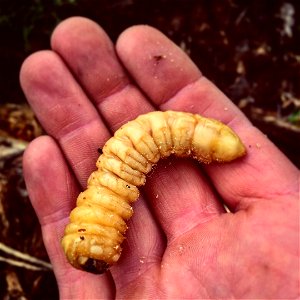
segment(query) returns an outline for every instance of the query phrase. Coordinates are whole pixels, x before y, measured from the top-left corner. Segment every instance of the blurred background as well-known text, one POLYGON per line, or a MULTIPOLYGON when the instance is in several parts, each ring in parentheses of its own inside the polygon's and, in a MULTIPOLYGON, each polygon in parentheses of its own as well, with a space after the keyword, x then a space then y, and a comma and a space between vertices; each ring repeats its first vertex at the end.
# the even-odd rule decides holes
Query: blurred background
POLYGON ((0 299, 58 299, 58 293, 56 284, 43 243, 38 222, 29 200, 22 174, 22 154, 28 143, 43 132, 28 105, 19 85, 19 70, 23 60, 33 52, 49 48, 49 39, 52 31, 59 22, 70 16, 79 15, 88 17, 99 23, 115 42, 120 33, 129 26, 136 24, 149 24, 161 30, 184 50, 194 61, 206 76, 210 79, 242 109, 251 120, 299 167, 300 161, 300 6, 299 0, 247 1, 224 0, 220 1, 200 0, 31 0, 0 0, 0 246, 0 299))

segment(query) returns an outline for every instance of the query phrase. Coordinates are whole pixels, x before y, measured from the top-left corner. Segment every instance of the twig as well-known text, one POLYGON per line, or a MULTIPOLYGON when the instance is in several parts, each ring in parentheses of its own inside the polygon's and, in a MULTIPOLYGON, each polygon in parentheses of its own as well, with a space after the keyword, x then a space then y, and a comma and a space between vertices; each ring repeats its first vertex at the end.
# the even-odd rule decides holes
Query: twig
POLYGON ((21 140, 9 137, 3 136, 5 137, 0 136, 0 160, 4 160, 4 161, 15 157, 23 153, 26 148, 28 144, 28 142, 21 140))
POLYGON ((7 246, 4 244, 0 242, 0 250, 6 253, 15 257, 23 260, 40 266, 39 269, 47 269, 52 270, 52 266, 51 264, 39 259, 29 255, 21 252, 12 248, 7 246))
POLYGON ((13 259, 7 258, 0 256, 0 262, 5 262, 13 266, 20 267, 30 270, 34 271, 38 271, 45 270, 45 267, 41 267, 33 265, 30 264, 25 262, 19 261, 13 259))

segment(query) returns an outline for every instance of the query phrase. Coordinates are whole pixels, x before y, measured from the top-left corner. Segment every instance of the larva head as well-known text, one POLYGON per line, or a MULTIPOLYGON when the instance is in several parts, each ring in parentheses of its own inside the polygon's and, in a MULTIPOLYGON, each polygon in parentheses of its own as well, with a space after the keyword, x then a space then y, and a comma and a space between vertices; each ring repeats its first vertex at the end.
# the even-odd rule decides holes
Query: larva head
POLYGON ((105 229, 108 229, 108 235, 114 231, 104 227, 101 232, 101 226, 96 225, 96 227, 91 224, 83 223, 69 223, 65 230, 65 234, 61 242, 63 249, 70 264, 77 269, 96 274, 101 274, 108 270, 109 267, 115 263, 119 259, 121 252, 120 242, 124 239, 121 234, 121 240, 113 234, 107 238, 104 234, 105 229), (98 228, 98 232, 92 231, 98 228))
POLYGON ((78 269, 89 272, 95 274, 101 274, 105 273, 108 269, 110 265, 104 261, 103 260, 99 260, 87 257, 80 256, 79 258, 78 256, 77 267, 78 269))
MULTIPOLYGON (((100 258, 96 258, 95 255, 90 253, 91 249, 96 247, 85 247, 86 245, 79 244, 75 239, 69 238, 71 236, 67 235, 62 239, 62 245, 66 254, 67 259, 72 266, 80 270, 89 272, 95 274, 100 274, 105 273, 110 266, 109 262, 107 262, 100 258)), ((80 239, 84 242, 86 240, 83 235, 80 239)))
POLYGON ((214 142, 213 148, 212 159, 216 161, 223 162, 227 162, 235 159, 242 156, 246 154, 246 149, 240 139, 235 133, 234 131, 227 126, 223 125, 221 129, 220 129, 216 138, 214 142))

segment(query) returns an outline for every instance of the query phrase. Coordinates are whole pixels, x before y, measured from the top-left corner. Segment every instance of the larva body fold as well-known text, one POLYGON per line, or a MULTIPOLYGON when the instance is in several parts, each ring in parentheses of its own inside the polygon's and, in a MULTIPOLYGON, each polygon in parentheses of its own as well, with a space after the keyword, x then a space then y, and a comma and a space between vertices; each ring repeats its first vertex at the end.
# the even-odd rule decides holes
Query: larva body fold
POLYGON ((213 161, 228 162, 244 155, 246 151, 244 146, 238 136, 227 126, 216 120, 189 113, 170 111, 163 112, 157 111, 140 116, 124 125, 115 132, 114 136, 107 141, 103 148, 103 152, 96 163, 98 169, 91 174, 88 180, 87 189, 78 195, 77 206, 70 214, 70 222, 67 226, 62 241, 62 245, 68 261, 76 268, 94 273, 102 273, 119 259, 122 250, 121 246, 127 226, 126 222, 131 216, 133 212, 130 203, 134 202, 139 196, 138 187, 145 184, 147 174, 160 158, 165 158, 172 154, 182 157, 191 156, 200 162, 209 163, 213 161))

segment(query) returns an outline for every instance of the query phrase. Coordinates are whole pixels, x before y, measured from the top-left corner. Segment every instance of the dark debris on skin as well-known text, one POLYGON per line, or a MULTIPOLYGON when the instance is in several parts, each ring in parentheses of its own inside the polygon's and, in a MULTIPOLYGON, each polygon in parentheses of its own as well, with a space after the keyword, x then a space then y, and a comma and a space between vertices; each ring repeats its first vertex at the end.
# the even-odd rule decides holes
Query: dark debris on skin
POLYGON ((84 265, 81 265, 82 270, 95 274, 102 274, 106 272, 109 267, 109 264, 104 261, 100 260, 92 259, 94 258, 89 258, 85 263, 84 265))

